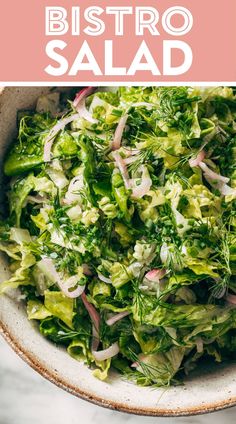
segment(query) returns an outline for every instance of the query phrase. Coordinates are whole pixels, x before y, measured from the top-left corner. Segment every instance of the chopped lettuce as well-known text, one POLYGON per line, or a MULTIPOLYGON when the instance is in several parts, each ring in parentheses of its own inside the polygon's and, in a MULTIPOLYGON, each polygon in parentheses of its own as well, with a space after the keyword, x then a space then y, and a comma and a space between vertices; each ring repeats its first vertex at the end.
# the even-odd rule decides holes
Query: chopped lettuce
MULTIPOLYGON (((20 112, 18 137, 12 144, 5 158, 6 190, 5 215, 0 224, 0 251, 7 255, 12 276, 0 285, 0 294, 19 287, 26 300, 28 319, 38 321, 40 333, 53 342, 64 346, 71 357, 83 361, 93 369, 94 376, 102 380, 107 380, 111 366, 140 385, 167 386, 180 380, 184 372, 189 373, 204 356, 216 362, 234 357, 236 342, 236 316, 234 307, 236 291, 236 216, 235 212, 236 182, 235 160, 236 156, 236 93, 233 87, 121 87, 98 90, 88 96, 78 114, 70 97, 66 105, 66 95, 54 92, 38 99, 36 111, 20 112), (119 347, 112 357, 96 362, 93 350, 102 351, 114 345, 119 347), (45 148, 50 149, 50 161, 45 163, 45 148), (72 121, 64 126, 64 117, 72 121)), ((83 95, 93 92, 90 87, 83 95)))
POLYGON ((42 320, 50 316, 52 316, 52 313, 46 309, 46 307, 39 301, 33 300, 29 300, 27 303, 27 311, 28 319, 31 320, 42 320))
POLYGON ((65 323, 69 328, 73 328, 73 318, 74 314, 73 310, 74 300, 67 297, 62 293, 61 292, 49 291, 49 290, 44 292, 45 302, 44 300, 45 308, 55 316, 65 323))

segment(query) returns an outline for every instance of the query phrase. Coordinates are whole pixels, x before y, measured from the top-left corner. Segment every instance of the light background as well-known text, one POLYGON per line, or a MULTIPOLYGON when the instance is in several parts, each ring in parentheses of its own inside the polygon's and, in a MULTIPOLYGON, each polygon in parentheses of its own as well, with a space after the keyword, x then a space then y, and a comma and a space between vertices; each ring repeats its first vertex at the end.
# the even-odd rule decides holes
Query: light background
POLYGON ((236 413, 236 408, 233 408, 215 413, 200 416, 181 418, 162 418, 140 417, 117 412, 104 409, 74 397, 58 388, 44 379, 23 362, 11 349, 0 336, 0 424, 110 424, 185 424, 231 424, 235 423, 236 413))

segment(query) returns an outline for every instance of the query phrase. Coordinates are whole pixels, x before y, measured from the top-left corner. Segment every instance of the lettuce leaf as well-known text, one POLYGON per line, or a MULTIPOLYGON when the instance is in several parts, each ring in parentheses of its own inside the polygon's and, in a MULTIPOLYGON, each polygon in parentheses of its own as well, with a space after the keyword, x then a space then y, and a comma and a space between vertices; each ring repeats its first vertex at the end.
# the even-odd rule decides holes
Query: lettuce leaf
POLYGON ((29 320, 42 320, 50 316, 52 316, 52 313, 46 309, 44 305, 39 301, 33 300, 29 300, 27 303, 27 315, 29 320))
POLYGON ((33 254, 26 248, 21 247, 22 258, 21 259, 20 264, 19 262, 18 267, 13 275, 9 280, 5 281, 0 284, 0 295, 10 289, 15 289, 23 285, 34 285, 34 284, 31 271, 31 267, 35 264, 36 260, 33 254))
POLYGON ((80 338, 75 338, 70 344, 67 349, 68 352, 70 356, 79 361, 83 361, 85 360, 90 363, 93 359, 88 341, 89 339, 81 336, 80 338))
POLYGON ((181 348, 173 347, 170 350, 164 353, 160 353, 148 355, 139 355, 138 364, 137 370, 145 376, 150 383, 154 383, 158 386, 169 386, 172 380, 176 373, 179 369, 184 356, 185 349, 181 348))
POLYGON ((136 304, 132 307, 134 320, 138 322, 142 322, 143 324, 155 326, 179 328, 186 328, 196 326, 202 324, 209 324, 217 318, 224 316, 226 320, 229 319, 231 314, 231 309, 210 304, 204 305, 179 305, 167 304, 164 306, 154 306, 153 302, 149 301, 148 308, 143 309, 140 315, 140 307, 136 304))
POLYGON ((93 372, 93 376, 102 381, 104 381, 107 379, 109 370, 111 365, 111 359, 107 359, 107 360, 100 362, 96 362, 96 365, 99 365, 100 368, 95 369, 93 372))
POLYGON ((62 292, 58 292, 46 290, 44 293, 44 299, 45 308, 53 315, 63 321, 69 328, 73 329, 74 306, 74 300, 65 296, 62 292))

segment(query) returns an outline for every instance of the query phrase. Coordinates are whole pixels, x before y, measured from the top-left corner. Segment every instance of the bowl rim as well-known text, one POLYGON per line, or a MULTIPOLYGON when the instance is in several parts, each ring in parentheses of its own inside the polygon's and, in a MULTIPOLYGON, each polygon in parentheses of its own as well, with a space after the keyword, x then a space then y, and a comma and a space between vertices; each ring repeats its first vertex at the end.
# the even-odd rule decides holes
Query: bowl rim
POLYGON ((18 342, 10 333, 2 321, 0 319, 0 334, 3 338, 18 356, 34 370, 44 378, 65 391, 81 399, 102 407, 119 412, 143 416, 164 417, 179 417, 201 415, 226 409, 231 407, 236 406, 236 396, 230 398, 226 400, 214 403, 207 404, 203 406, 199 406, 187 408, 178 408, 171 411, 159 407, 154 408, 130 407, 123 403, 112 401, 108 401, 99 396, 93 395, 88 391, 84 391, 61 378, 55 373, 46 368, 40 361, 35 359, 32 354, 23 347, 18 342))

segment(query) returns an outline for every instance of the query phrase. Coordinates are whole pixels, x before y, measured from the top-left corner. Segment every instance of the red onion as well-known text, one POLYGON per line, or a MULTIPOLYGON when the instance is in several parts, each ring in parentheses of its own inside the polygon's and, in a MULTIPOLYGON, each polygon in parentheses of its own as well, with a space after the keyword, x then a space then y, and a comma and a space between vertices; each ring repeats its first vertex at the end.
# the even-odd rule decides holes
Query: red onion
POLYGON ((59 274, 56 270, 55 266, 52 260, 48 258, 43 258, 38 265, 40 269, 42 269, 43 272, 48 273, 55 282, 66 296, 70 298, 76 298, 80 296, 84 292, 85 286, 78 286, 75 290, 71 291, 69 290, 75 286, 77 277, 73 276, 64 281, 63 282, 59 274))
POLYGON ((140 150, 136 149, 130 149, 124 148, 126 156, 127 157, 123 159, 123 160, 126 166, 127 165, 128 165, 134 162, 138 159, 138 155, 140 152, 140 150))
POLYGON ((236 189, 234 188, 232 188, 226 184, 221 184, 223 185, 218 184, 217 188, 221 193, 222 195, 227 196, 235 195, 236 197, 236 189))
POLYGON ((204 176, 207 180, 211 186, 217 189, 221 192, 221 194, 225 196, 228 195, 234 195, 236 194, 236 190, 232 188, 227 185, 230 179, 221 175, 216 173, 209 168, 203 161, 205 157, 205 154, 204 150, 201 150, 195 159, 191 159, 189 160, 189 164, 192 168, 193 167, 199 166, 202 170, 204 174, 204 176))
POLYGON ((93 93, 96 89, 97 88, 89 86, 84 88, 77 93, 75 98, 73 102, 73 105, 76 109, 77 107, 81 101, 93 93))
POLYGON ((91 303, 89 302, 88 301, 86 296, 84 292, 81 296, 81 298, 85 307, 89 314, 90 318, 92 322, 92 351, 96 351, 99 345, 100 341, 99 335, 100 323, 100 316, 99 314, 91 303))
POLYGON ((166 270, 164 269, 152 269, 154 270, 150 270, 147 274, 146 272, 145 278, 146 278, 151 281, 156 282, 158 283, 163 277, 164 279, 165 273, 166 275, 166 270))
POLYGON ((79 120, 80 116, 79 114, 74 114, 72 115, 57 122, 57 123, 50 131, 48 135, 45 140, 44 147, 43 158, 44 162, 50 162, 51 158, 51 151, 54 140, 56 136, 60 131, 64 129, 66 125, 67 125, 75 120, 79 120))
POLYGON ((205 175, 205 177, 208 182, 211 186, 219 191, 223 196, 227 196, 236 195, 236 189, 231 187, 225 183, 221 181, 219 181, 216 183, 210 178, 205 175))
POLYGON ((125 164, 125 165, 129 165, 133 163, 137 160, 137 157, 136 156, 133 156, 125 158, 123 160, 125 164))
POLYGON ((81 286, 82 285, 79 285, 72 291, 69 290, 76 286, 77 281, 78 283, 78 278, 76 275, 69 278, 64 282, 63 281, 61 286, 60 284, 61 291, 62 290, 67 297, 72 298, 76 298, 80 296, 81 296, 85 289, 85 285, 81 286))
POLYGON ((92 347, 91 345, 92 351, 97 351, 100 341, 99 334, 95 327, 94 323, 92 326, 92 347))
POLYGON ((201 150, 198 154, 196 158, 193 159, 193 158, 189 160, 189 163, 190 167, 195 167, 199 166, 199 163, 203 161, 205 157, 205 151, 203 150, 201 150))
POLYGON ((199 162, 199 165, 202 170, 207 177, 211 179, 216 181, 220 181, 226 183, 228 183, 230 179, 221 175, 216 173, 209 168, 204 162, 199 162))
POLYGON ((128 171, 125 164, 123 159, 121 157, 119 153, 115 151, 114 153, 113 151, 113 156, 115 160, 116 164, 120 171, 123 178, 126 189, 130 189, 130 182, 129 178, 128 171))
POLYGON ((98 120, 93 118, 92 114, 88 111, 85 104, 85 100, 82 100, 81 104, 77 107, 77 112, 79 113, 80 117, 84 119, 93 124, 98 122, 98 120))
POLYGON ((115 343, 114 343, 108 348, 104 350, 98 351, 92 351, 92 353, 96 361, 103 361, 107 359, 111 358, 115 356, 119 353, 119 347, 117 342, 115 343))
POLYGON ((120 148, 121 146, 121 142, 123 134, 128 117, 127 113, 126 115, 122 116, 117 126, 114 136, 114 138, 111 145, 112 150, 114 151, 120 148))
POLYGON ((231 304, 236 305, 236 295, 231 294, 227 294, 226 299, 227 302, 231 304))
POLYGON ((112 284, 112 280, 104 276, 100 273, 98 273, 98 276, 99 280, 100 280, 108 284, 112 284))
POLYGON ((125 147, 122 148, 126 151, 125 152, 127 157, 134 156, 134 155, 138 155, 140 152, 140 150, 138 149, 133 149, 125 147))
POLYGON ((95 88, 93 87, 87 87, 83 89, 78 93, 77 94, 73 103, 73 105, 78 113, 79 113, 80 117, 92 123, 96 123, 98 122, 97 120, 93 118, 92 114, 87 110, 85 100, 86 102, 86 97, 87 97, 92 94, 95 90, 95 88))
POLYGON ((106 321, 106 323, 108 326, 112 326, 115 323, 122 319, 130 314, 130 312, 129 311, 125 311, 114 315, 106 321))
POLYGON ((83 300, 84 305, 88 312, 92 322, 94 326, 98 333, 99 333, 100 321, 100 316, 99 314, 93 305, 89 302, 88 301, 85 293, 83 291, 83 293, 81 296, 82 302, 83 300))

